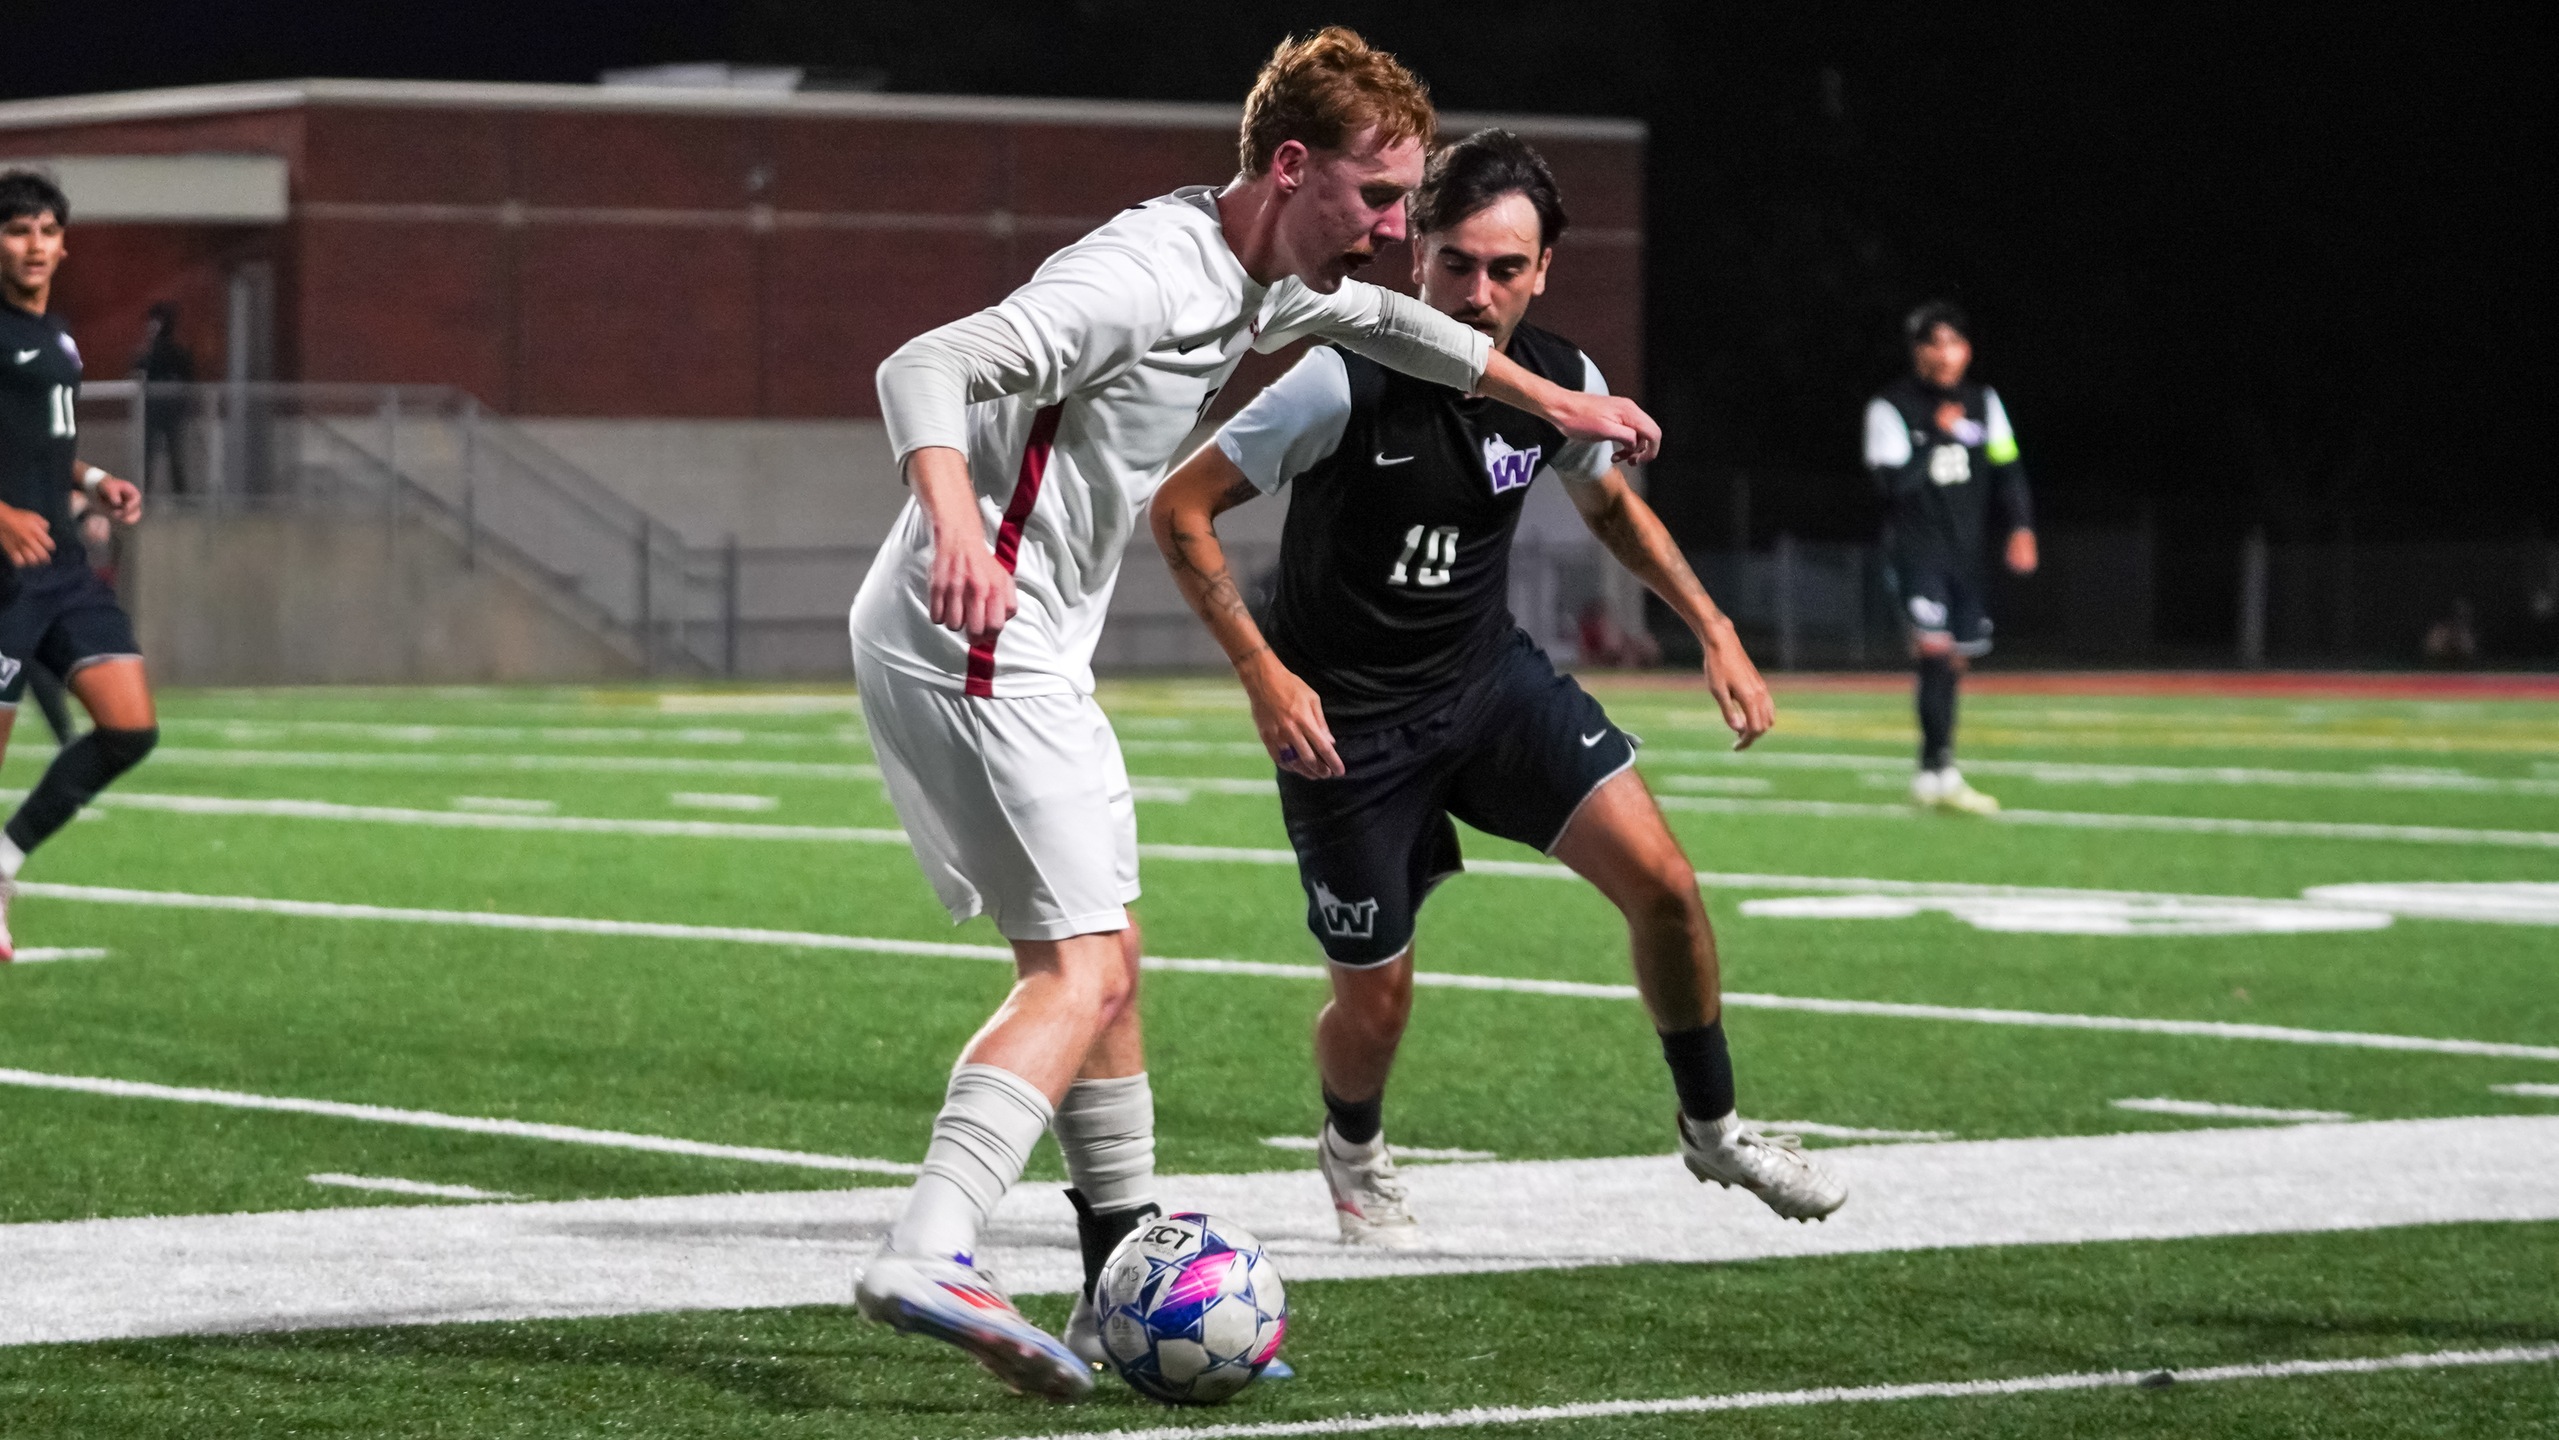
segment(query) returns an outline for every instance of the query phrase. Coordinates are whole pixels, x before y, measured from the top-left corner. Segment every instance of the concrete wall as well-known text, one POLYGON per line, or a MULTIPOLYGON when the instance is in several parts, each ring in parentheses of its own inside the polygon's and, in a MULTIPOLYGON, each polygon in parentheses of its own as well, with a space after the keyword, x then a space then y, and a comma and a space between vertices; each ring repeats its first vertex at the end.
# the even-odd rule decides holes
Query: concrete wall
MULTIPOLYGON (((614 420, 552 417, 517 420, 521 429, 700 546, 714 546, 733 533, 742 546, 872 546, 882 542, 907 495, 890 457, 883 424, 875 420, 785 421, 614 420)), ((1287 502, 1283 495, 1242 507, 1221 520, 1221 531, 1241 539, 1277 541, 1287 502)), ((1203 427, 1188 444, 1204 443, 1212 431, 1203 427)))
POLYGON ((637 665, 505 572, 486 563, 468 570, 457 547, 425 527, 302 515, 202 516, 164 507, 130 535, 123 583, 154 678, 172 684, 464 682, 603 679, 637 674, 637 665))

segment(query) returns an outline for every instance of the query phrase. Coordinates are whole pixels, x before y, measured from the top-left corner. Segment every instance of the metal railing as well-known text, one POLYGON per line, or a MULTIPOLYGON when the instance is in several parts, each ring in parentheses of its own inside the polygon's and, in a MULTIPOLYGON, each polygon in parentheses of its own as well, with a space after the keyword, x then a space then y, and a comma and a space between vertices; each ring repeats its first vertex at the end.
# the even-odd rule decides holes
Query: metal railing
POLYGON ((610 643, 646 673, 836 673, 846 668, 841 626, 872 547, 697 546, 465 392, 452 387, 281 383, 139 384, 109 381, 84 386, 79 422, 97 441, 86 451, 143 482, 154 506, 213 516, 281 513, 379 521, 394 548, 408 535, 451 546, 464 568, 495 567, 536 594, 549 608, 610 643))

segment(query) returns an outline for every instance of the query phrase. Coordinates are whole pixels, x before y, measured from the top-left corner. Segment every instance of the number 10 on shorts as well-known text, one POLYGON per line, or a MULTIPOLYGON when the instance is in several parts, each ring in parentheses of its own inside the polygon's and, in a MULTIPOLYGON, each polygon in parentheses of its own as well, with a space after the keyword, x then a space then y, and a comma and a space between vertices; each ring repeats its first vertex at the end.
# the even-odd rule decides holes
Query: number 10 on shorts
POLYGON ((1387 584, 1401 586, 1408 584, 1408 569, 1418 549, 1421 553, 1421 564, 1410 572, 1409 584, 1423 588, 1445 586, 1450 582, 1457 553, 1458 528, 1454 526, 1426 527, 1416 524, 1407 530, 1402 550, 1387 579, 1387 584))

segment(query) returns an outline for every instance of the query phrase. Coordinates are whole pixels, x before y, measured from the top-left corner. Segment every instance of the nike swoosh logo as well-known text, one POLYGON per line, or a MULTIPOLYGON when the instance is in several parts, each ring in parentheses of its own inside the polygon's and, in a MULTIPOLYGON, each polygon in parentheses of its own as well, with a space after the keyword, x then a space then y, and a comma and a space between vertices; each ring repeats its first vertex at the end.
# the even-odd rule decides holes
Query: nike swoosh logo
POLYGON ((21 364, 30 363, 42 353, 40 349, 30 349, 16 352, 16 363, 21 364))
POLYGON ((1580 742, 1584 748, 1591 748, 1607 736, 1607 731, 1604 730, 1580 737, 1580 742))
POLYGON ((1374 455, 1374 464, 1381 468, 1409 463, 1417 457, 1411 455, 1396 457, 1389 457, 1382 450, 1374 455))

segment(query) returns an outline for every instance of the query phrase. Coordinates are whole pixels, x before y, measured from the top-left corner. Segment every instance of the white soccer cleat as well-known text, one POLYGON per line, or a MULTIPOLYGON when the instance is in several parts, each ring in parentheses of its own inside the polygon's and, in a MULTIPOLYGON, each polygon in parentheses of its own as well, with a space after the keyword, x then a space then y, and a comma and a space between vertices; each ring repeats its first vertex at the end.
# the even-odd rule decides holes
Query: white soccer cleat
POLYGON ((1094 1368, 1103 1368, 1109 1361, 1103 1344, 1098 1310, 1089 1295, 1079 1291, 1063 1334, 1063 1342, 1070 1351, 1094 1368))
POLYGON ((1062 1402, 1082 1399, 1094 1386, 1091 1365, 1056 1338, 1027 1321, 991 1277, 961 1256, 907 1256, 883 1250, 866 1266, 856 1284, 855 1303, 862 1314, 904 1333, 922 1334, 960 1347, 1015 1391, 1062 1402))
POLYGON ((1920 771, 1914 777, 1912 788, 1913 802, 1923 807, 1970 815, 1988 815, 1998 813, 2001 806, 1996 799, 1971 787, 1956 769, 1949 767, 1938 771, 1920 771))
POLYGON ((1381 1133, 1365 1145, 1351 1145, 1336 1134, 1328 1119, 1317 1146, 1320 1167, 1333 1197, 1342 1242, 1353 1246, 1408 1249, 1424 1244, 1417 1221, 1408 1209, 1406 1192, 1381 1133))
POLYGON ((17 888, 13 880, 0 879, 0 963, 10 963, 14 958, 14 940, 8 924, 8 912, 17 895, 17 888))
POLYGON ((1845 1203, 1846 1185, 1803 1153, 1796 1136, 1765 1137, 1748 1128, 1735 1114, 1717 1121, 1697 1122, 1682 1114, 1678 1118, 1681 1160, 1697 1179, 1750 1190, 1785 1219, 1807 1221, 1822 1219, 1845 1203))

